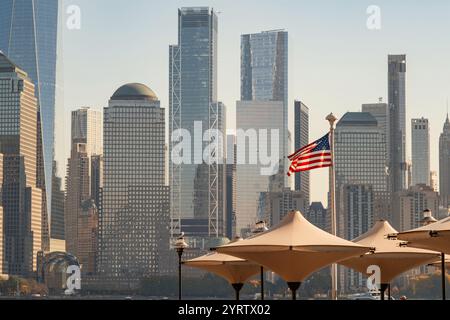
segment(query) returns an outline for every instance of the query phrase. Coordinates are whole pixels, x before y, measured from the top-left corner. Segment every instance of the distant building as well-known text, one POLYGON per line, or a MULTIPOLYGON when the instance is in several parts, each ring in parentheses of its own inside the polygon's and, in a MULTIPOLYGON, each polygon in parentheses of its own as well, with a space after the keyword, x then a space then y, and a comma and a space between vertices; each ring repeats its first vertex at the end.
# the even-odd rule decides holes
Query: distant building
POLYGON ((309 210, 305 217, 307 218, 309 222, 310 222, 321 229, 328 232, 331 232, 331 218, 328 212, 329 212, 323 205, 321 202, 312 202, 309 208, 309 210))
POLYGON ((226 235, 229 239, 233 239, 236 233, 236 196, 237 198, 236 189, 236 166, 237 160, 236 137, 233 135, 227 135, 227 153, 226 186, 227 190, 226 191, 226 211, 227 209, 226 220, 227 231, 226 235))
MULTIPOLYGON (((289 115, 288 92, 288 32, 284 30, 272 30, 251 34, 246 34, 241 36, 241 101, 280 101, 282 104, 278 111, 282 114, 283 122, 280 128, 280 132, 282 144, 280 146, 282 160, 281 164, 286 172, 289 164, 287 158, 290 153, 290 149, 291 137, 289 132, 288 113, 289 115)), ((284 174, 284 187, 288 187, 288 177, 284 174)))
POLYGON ((103 126, 103 118, 102 112, 88 107, 83 107, 72 112, 71 121, 71 139, 72 143, 82 142, 86 144, 86 152, 89 157, 96 155, 103 155, 103 134, 102 130, 103 126))
POLYGON ((103 150, 102 135, 102 127, 103 121, 101 112, 85 107, 72 112, 71 143, 71 155, 68 161, 66 183, 65 220, 66 240, 66 248, 67 252, 77 257, 82 266, 82 273, 94 273, 95 267, 97 250, 99 199, 102 177, 102 155, 103 150))
MULTIPOLYGON (((52 178, 53 178, 52 187, 53 188, 52 195, 51 211, 50 224, 50 238, 51 244, 56 242, 63 244, 65 240, 65 233, 64 210, 64 206, 65 196, 62 184, 62 179, 56 175, 57 168, 57 164, 55 160, 53 167, 55 171, 52 178)), ((51 245, 50 251, 54 251, 51 245)))
POLYGON ((393 224, 394 228, 400 231, 404 231, 416 228, 422 226, 421 221, 423 217, 423 212, 428 209, 435 213, 439 213, 439 198, 438 193, 434 191, 431 187, 424 185, 417 185, 409 188, 409 189, 397 194, 394 203, 394 210, 393 224))
MULTIPOLYGON (((123 283, 138 283, 143 277, 157 275, 172 266, 167 261, 169 253, 169 226, 170 220, 169 209, 169 187, 165 185, 165 110, 160 107, 160 102, 152 90, 141 84, 128 84, 119 88, 113 95, 104 111, 104 183, 101 199, 101 213, 99 217, 99 251, 97 267, 98 276, 105 280, 104 285, 123 283)), ((94 225, 94 220, 87 224, 94 225)))
POLYGON ((399 55, 388 55, 388 94, 389 116, 389 139, 390 181, 391 185, 390 190, 396 192, 407 189, 407 173, 406 128, 406 71, 407 73, 406 55, 403 54, 399 55))
POLYGON ((448 114, 443 129, 443 131, 440 136, 439 143, 439 188, 441 203, 442 206, 446 208, 450 206, 450 120, 448 114))
MULTIPOLYGON (((278 168, 274 168, 270 165, 262 165, 258 156, 258 151, 259 137, 263 130, 267 131, 266 135, 268 144, 274 139, 277 143, 273 145, 281 157, 282 153, 282 136, 279 129, 283 127, 283 113, 278 112, 283 108, 283 102, 279 101, 237 101, 236 115, 238 135, 237 146, 238 161, 240 157, 245 155, 245 164, 238 163, 236 173, 237 180, 236 185, 237 192, 236 207, 236 235, 241 236, 243 229, 251 230, 257 221, 258 203, 261 192, 274 191, 281 191, 284 186, 284 177, 286 174, 283 170, 282 166, 278 165, 278 168), (245 137, 239 137, 239 132, 248 133, 249 135, 245 137), (278 183, 274 181, 274 177, 280 177, 278 183), (275 183, 279 187, 272 190, 275 183), (268 172, 261 172, 264 168, 268 172)), ((271 154, 275 154, 275 149, 271 149, 271 154)))
MULTIPOLYGON (((299 101, 295 101, 295 151, 296 151, 310 143, 309 138, 309 109, 303 102, 299 101)), ((308 202, 310 201, 310 172, 309 171, 305 172, 300 172, 295 175, 295 190, 299 191, 303 191, 306 197, 308 202)))
POLYGON ((370 112, 350 112, 345 114, 336 126, 335 148, 336 170, 338 228, 340 236, 350 239, 358 236, 366 231, 371 227, 370 223, 376 219, 389 218, 390 212, 389 182, 387 168, 387 146, 386 137, 383 125, 379 125, 377 120, 370 112), (371 210, 355 211, 366 205, 370 193, 371 210), (368 222, 360 224, 364 215, 368 222), (370 219, 367 218, 370 213, 370 219))
POLYGON ((379 127, 382 131, 385 137, 386 145, 386 153, 387 153, 386 157, 388 161, 385 167, 389 167, 390 133, 390 121, 389 114, 390 116, 389 109, 390 111, 388 104, 382 102, 382 97, 378 103, 371 103, 363 104, 361 111, 370 113, 377 121, 379 127))
POLYGON ((37 169, 38 106, 34 85, 25 73, 4 55, 0 52, 0 152, 3 156, 2 202, 3 208, 3 232, 1 236, 3 240, 3 272, 9 275, 28 277, 32 276, 37 270, 37 253, 43 250, 42 235, 42 208, 43 194, 42 189, 38 188, 37 179, 37 169))
POLYGON ((430 174, 430 185, 432 189, 436 192, 438 192, 438 175, 436 171, 431 171, 430 174))
MULTIPOLYGON (((225 106, 218 101, 217 88, 218 57, 217 53, 218 43, 218 16, 213 9, 206 7, 184 7, 178 10, 178 44, 169 46, 169 133, 170 137, 180 129, 186 130, 194 137, 196 131, 193 127, 201 125, 201 135, 210 129, 219 129, 223 134, 225 127, 225 106)), ((224 218, 226 214, 226 205, 225 168, 218 163, 207 165, 203 162, 191 159, 191 164, 178 164, 172 160, 172 151, 177 143, 169 139, 169 183, 171 187, 171 235, 174 239, 189 226, 183 226, 182 222, 196 220, 196 223, 202 223, 201 230, 208 229, 208 236, 213 238, 225 236, 226 231, 226 222, 224 218)), ((196 150, 200 155, 210 142, 203 142, 201 146, 194 145, 193 138, 190 150, 196 150)), ((226 149, 224 145, 218 147, 226 149)))
POLYGON ((48 250, 49 234, 48 219, 50 215, 52 191, 55 190, 52 186, 53 179, 52 174, 56 172, 54 167, 55 131, 55 116, 56 98, 58 89, 57 82, 57 60, 58 44, 58 32, 59 22, 58 15, 60 8, 59 0, 23 0, 19 1, 11 0, 1 0, 0 5, 0 50, 29 75, 29 79, 34 85, 35 96, 37 101, 39 115, 37 119, 39 140, 38 145, 38 172, 38 187, 47 191, 43 194, 48 198, 43 204, 44 210, 42 220, 43 228, 42 232, 45 250, 48 250))
POLYGON ((3 256, 4 254, 4 239, 3 241, 4 235, 3 230, 4 216, 3 205, 2 201, 3 197, 2 187, 3 181, 3 154, 0 153, 0 281, 1 279, 5 269, 3 256))
POLYGON ((269 227, 273 227, 279 224, 290 211, 297 210, 306 215, 309 209, 309 204, 303 192, 299 191, 294 191, 288 188, 285 188, 277 193, 277 191, 271 192, 261 192, 260 195, 258 209, 258 220, 262 220, 266 222, 269 227))
POLYGON ((352 240, 367 232, 374 225, 375 207, 375 195, 373 191, 373 187, 370 185, 353 185, 350 184, 342 186, 342 194, 344 195, 343 204, 345 216, 344 215, 345 235, 345 239, 352 240))
POLYGON ((412 137, 412 185, 424 184, 430 186, 430 130, 429 123, 428 119, 423 118, 419 119, 411 119, 412 137))

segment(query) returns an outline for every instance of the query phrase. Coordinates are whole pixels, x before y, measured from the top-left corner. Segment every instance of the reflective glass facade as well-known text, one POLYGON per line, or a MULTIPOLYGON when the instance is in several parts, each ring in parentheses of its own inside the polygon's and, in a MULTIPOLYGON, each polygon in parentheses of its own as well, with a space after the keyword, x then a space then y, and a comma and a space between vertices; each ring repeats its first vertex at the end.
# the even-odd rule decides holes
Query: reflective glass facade
POLYGON ((58 0, 1 0, 0 5, 0 50, 27 73, 36 86, 36 95, 39 102, 42 125, 43 153, 45 170, 45 182, 47 193, 47 202, 50 203, 52 186, 52 169, 54 154, 55 99, 56 81, 57 30, 58 22, 58 0))
MULTIPOLYGON (((240 236, 244 236, 248 231, 253 229, 255 224, 258 220, 258 209, 261 192, 274 191, 282 191, 284 184, 284 177, 286 174, 281 168, 278 174, 271 176, 261 175, 261 168, 268 166, 262 166, 258 159, 257 164, 249 164, 249 159, 246 164, 238 163, 236 174, 237 179, 236 186, 236 235, 240 236)), ((273 150, 272 148, 279 148, 278 152, 281 154, 282 136, 280 132, 283 122, 283 115, 278 111, 282 108, 283 103, 279 101, 270 102, 268 101, 238 101, 236 109, 237 122, 236 125, 237 130, 255 130, 257 136, 259 136, 261 130, 267 130, 267 142, 269 145, 268 150, 273 150), (278 130, 278 143, 275 145, 271 145, 272 137, 272 130, 278 130)), ((259 158, 258 141, 251 142, 249 138, 242 142, 238 136, 237 143, 237 152, 238 156, 245 153, 245 159, 255 156, 259 158)), ((262 143, 261 139, 255 137, 262 143)))
MULTIPOLYGON (((290 154, 290 136, 288 130, 288 32, 284 31, 277 30, 251 34, 241 35, 241 101, 279 101, 283 102, 282 110, 283 116, 282 131, 283 143, 280 155, 285 159, 290 154)), ((286 159, 283 164, 288 167, 288 162, 286 159)), ((286 187, 288 179, 286 175, 285 180, 286 187)))
MULTIPOLYGON (((205 131, 211 128, 225 131, 225 106, 217 100, 217 55, 218 19, 216 13, 208 7, 191 7, 179 9, 178 14, 178 44, 170 47, 169 89, 170 109, 170 139, 173 132, 179 129, 187 130, 191 135, 191 162, 176 166, 170 158, 171 212, 173 220, 179 219, 179 225, 175 221, 174 234, 182 230, 181 219, 188 222, 195 218, 196 224, 202 225, 202 229, 212 236, 220 236, 224 234, 224 228, 225 202, 222 196, 224 191, 225 175, 224 166, 202 164, 203 151, 209 143, 205 142, 197 143, 205 131), (195 130, 195 123, 199 129, 195 130)), ((170 151, 175 146, 171 142, 170 151)))
POLYGON ((395 192, 407 189, 408 183, 408 179, 406 157, 406 55, 389 55, 388 60, 388 103, 390 108, 389 112, 390 134, 390 168, 391 186, 392 192, 395 192))

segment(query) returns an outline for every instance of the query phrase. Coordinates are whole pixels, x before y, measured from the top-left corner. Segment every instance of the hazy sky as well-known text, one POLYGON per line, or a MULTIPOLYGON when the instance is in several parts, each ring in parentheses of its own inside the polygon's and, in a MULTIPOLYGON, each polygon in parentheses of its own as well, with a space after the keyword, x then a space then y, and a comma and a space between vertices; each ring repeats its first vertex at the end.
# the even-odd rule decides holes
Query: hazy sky
MULTIPOLYGON (((377 102, 379 97, 387 98, 387 54, 407 53, 407 107, 408 141, 411 135, 409 123, 412 117, 426 117, 430 119, 431 133, 432 170, 438 170, 438 139, 446 116, 446 101, 450 94, 450 0, 370 0, 319 0, 313 1, 289 0, 218 0, 214 1, 138 0, 65 0, 63 11, 71 4, 81 8, 81 30, 70 30, 64 27, 62 35, 62 69, 64 93, 64 106, 58 106, 57 157, 61 173, 65 173, 66 159, 69 155, 70 111, 81 106, 93 106, 100 109, 106 106, 110 97, 119 86, 131 82, 142 82, 154 90, 160 98, 163 107, 168 107, 168 45, 177 43, 177 8, 185 6, 210 6, 219 12, 219 98, 228 108, 227 121, 230 127, 234 127, 236 102, 240 96, 240 34, 285 28, 289 33, 289 96, 292 113, 294 99, 301 99, 310 107, 311 139, 320 138, 327 130, 326 115, 333 111, 340 118, 346 111, 359 111, 363 103, 377 102), (368 17, 366 10, 370 4, 381 7, 381 30, 369 30, 366 25, 368 17)), ((312 200, 325 202, 328 182, 327 169, 312 171, 312 200)), ((293 131, 293 113, 291 115, 291 131, 293 131)), ((408 153, 412 149, 408 142, 408 153)))

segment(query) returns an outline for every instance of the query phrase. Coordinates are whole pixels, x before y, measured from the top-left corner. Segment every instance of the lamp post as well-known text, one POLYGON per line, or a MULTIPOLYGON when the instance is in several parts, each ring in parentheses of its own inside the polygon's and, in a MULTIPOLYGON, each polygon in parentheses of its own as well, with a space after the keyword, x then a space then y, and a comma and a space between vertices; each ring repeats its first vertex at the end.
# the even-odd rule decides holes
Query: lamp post
MULTIPOLYGON (((336 187, 335 164, 335 146, 334 142, 335 128, 335 124, 338 119, 332 112, 326 118, 330 125, 330 137, 329 137, 331 153, 332 163, 329 170, 330 198, 330 205, 329 205, 331 213, 331 224, 332 234, 337 237, 337 226, 335 193, 336 187)), ((331 297, 333 301, 338 299, 337 289, 338 285, 338 276, 337 265, 335 262, 331 267, 332 288, 331 293, 331 297)))
MULTIPOLYGON (((269 230, 267 227, 266 222, 264 221, 260 221, 256 223, 255 228, 253 231, 254 234, 257 234, 265 232, 269 230)), ((261 300, 265 300, 264 280, 264 268, 265 267, 261 266, 260 278, 261 286, 261 300)))
MULTIPOLYGON (((445 257, 445 253, 441 253, 441 272, 442 292, 442 298, 445 302, 446 298, 446 278, 445 257)), ((427 209, 423 211, 423 218, 421 221, 422 225, 425 226, 432 224, 438 221, 438 220, 433 217, 432 214, 431 210, 427 209)))
POLYGON ((182 256, 185 249, 188 248, 188 244, 186 242, 184 237, 184 233, 182 233, 178 239, 176 241, 174 246, 178 255, 178 282, 179 300, 183 299, 182 298, 182 256))

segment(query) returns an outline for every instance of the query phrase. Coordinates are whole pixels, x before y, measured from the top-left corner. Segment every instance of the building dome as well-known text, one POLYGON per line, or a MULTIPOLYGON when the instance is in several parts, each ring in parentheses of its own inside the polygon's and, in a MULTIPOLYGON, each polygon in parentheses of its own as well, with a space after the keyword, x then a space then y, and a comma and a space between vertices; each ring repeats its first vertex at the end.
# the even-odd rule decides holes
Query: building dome
POLYGON ((130 83, 132 84, 127 84, 123 86, 116 90, 116 91, 111 98, 111 100, 143 100, 156 101, 159 99, 154 92, 150 88, 145 85, 138 83, 130 83))

